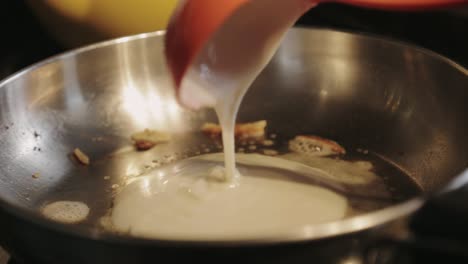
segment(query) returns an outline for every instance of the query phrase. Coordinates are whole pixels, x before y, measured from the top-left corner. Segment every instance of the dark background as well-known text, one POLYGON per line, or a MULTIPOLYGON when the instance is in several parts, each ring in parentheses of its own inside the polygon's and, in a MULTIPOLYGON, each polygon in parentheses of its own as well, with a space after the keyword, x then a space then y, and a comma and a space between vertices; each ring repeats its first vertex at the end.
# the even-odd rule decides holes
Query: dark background
POLYGON ((313 9, 302 18, 299 22, 301 24, 335 28, 348 31, 375 34, 388 38, 406 42, 429 49, 448 57, 467 67, 468 65, 468 0, 466 6, 449 9, 413 12, 390 12, 365 9, 333 4, 325 5, 313 9))
MULTIPOLYGON (((426 12, 388 12, 362 9, 334 4, 325 4, 313 9, 300 20, 297 24, 334 28, 342 30, 374 34, 407 42, 430 49, 448 57, 468 68, 468 13, 467 8, 458 8, 426 12)), ((65 50, 44 31, 38 21, 21 0, 2 0, 0 4, 0 32, 2 37, 0 44, 0 79, 24 67, 65 50)))

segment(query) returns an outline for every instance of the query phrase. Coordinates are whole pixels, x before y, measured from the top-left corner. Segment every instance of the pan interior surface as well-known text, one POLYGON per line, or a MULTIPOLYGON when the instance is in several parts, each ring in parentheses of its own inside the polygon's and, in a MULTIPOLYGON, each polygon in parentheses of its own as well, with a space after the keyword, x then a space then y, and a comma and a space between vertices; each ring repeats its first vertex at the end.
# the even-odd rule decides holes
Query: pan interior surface
MULTIPOLYGON (((199 132, 205 122, 217 122, 214 112, 207 110, 193 112, 182 109, 176 102, 164 60, 162 34, 156 33, 122 39, 93 46, 57 57, 29 69, 3 82, 0 90, 1 110, 0 145, 4 151, 0 155, 0 198, 2 207, 11 211, 28 212, 43 220, 43 209, 49 204, 58 201, 80 202, 88 207, 89 211, 75 203, 72 207, 86 213, 86 221, 64 224, 71 231, 94 237, 106 236, 110 232, 107 227, 116 192, 143 175, 169 169, 179 162, 220 152, 219 142, 199 132), (147 151, 136 151, 130 138, 132 134, 147 128, 171 133, 171 140, 157 145, 147 151), (71 153, 77 148, 90 157, 90 165, 84 166, 71 153)), ((400 205, 422 193, 437 191, 465 168, 468 152, 465 136, 468 132, 468 125, 465 120, 468 80, 466 70, 434 54, 403 45, 365 36, 325 30, 295 28, 290 31, 278 52, 248 92, 240 108, 238 122, 267 121, 266 138, 275 142, 267 147, 263 142, 237 141, 237 151, 303 163, 307 163, 288 149, 290 143, 297 135, 314 135, 338 141, 346 150, 346 154, 338 159, 350 162, 365 161, 373 164, 372 172, 378 175, 378 189, 363 185, 354 189, 345 184, 332 185, 325 181, 325 186, 345 195, 354 209, 347 212, 346 219, 389 207, 397 213, 400 205), (265 156, 266 150, 275 151, 275 157, 265 156)), ((305 238, 316 238, 329 235, 325 231, 305 238)), ((302 179, 304 175, 296 171, 294 177, 302 179)), ((50 220, 47 224, 52 227, 60 224, 50 220)), ((396 217, 385 213, 387 220, 396 217)))

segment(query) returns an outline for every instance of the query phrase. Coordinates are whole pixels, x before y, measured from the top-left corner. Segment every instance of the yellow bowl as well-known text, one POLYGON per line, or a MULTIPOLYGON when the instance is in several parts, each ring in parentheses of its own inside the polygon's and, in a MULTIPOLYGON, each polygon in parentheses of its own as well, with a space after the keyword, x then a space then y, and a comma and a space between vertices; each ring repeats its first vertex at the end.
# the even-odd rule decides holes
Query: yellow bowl
POLYGON ((106 39, 135 34, 165 29, 170 16, 178 1, 179 0, 71 0, 27 0, 28 4, 44 26, 57 40, 68 47, 74 47, 106 39))

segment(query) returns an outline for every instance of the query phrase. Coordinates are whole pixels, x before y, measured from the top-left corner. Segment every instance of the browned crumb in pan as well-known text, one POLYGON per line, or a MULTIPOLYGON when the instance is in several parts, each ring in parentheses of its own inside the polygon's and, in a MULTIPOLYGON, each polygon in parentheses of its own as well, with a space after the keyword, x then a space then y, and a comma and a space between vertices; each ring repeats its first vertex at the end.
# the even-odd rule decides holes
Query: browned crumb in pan
POLYGON ((158 131, 147 129, 144 130, 131 135, 131 138, 134 143, 134 144, 137 149, 142 151, 151 149, 152 148, 156 145, 160 143, 166 142, 170 140, 170 134, 158 131))
POLYGON ((346 154, 346 150, 336 142, 328 139, 323 138, 313 135, 299 135, 289 142, 289 149, 294 152, 311 155, 317 156, 338 155, 346 154))
MULTIPOLYGON (((265 129, 267 125, 267 121, 263 120, 247 123, 240 123, 235 125, 235 137, 240 139, 247 138, 262 138, 265 134, 265 129)), ((202 126, 201 131, 207 135, 214 138, 221 136, 222 130, 220 125, 212 123, 206 123, 202 126)))
POLYGON ((75 148, 73 152, 74 157, 82 164, 85 165, 89 165, 90 163, 90 158, 78 148, 75 148))
POLYGON ((142 140, 138 140, 137 142, 136 140, 134 144, 137 149, 141 151, 148 150, 152 148, 156 145, 156 143, 149 141, 142 140))

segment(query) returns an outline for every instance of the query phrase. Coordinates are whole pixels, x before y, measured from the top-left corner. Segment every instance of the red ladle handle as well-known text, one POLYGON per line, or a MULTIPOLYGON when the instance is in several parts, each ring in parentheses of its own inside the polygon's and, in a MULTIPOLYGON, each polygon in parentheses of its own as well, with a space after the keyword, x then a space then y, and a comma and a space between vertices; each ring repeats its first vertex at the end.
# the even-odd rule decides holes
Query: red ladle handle
POLYGON ((468 0, 322 0, 321 2, 337 2, 345 4, 353 5, 372 8, 394 10, 417 10, 439 8, 448 7, 465 3, 468 3, 468 0))

